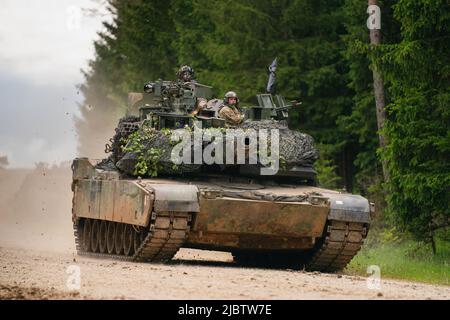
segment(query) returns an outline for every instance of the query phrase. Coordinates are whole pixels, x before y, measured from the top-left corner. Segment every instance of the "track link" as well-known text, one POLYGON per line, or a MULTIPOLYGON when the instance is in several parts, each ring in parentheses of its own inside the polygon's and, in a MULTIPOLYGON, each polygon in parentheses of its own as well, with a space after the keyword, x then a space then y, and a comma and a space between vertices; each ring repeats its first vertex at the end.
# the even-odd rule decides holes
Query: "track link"
MULTIPOLYGON (((186 239, 190 229, 190 225, 192 217, 191 213, 183 212, 153 212, 151 216, 149 227, 145 229, 141 228, 139 232, 137 232, 136 226, 128 225, 133 227, 134 232, 138 234, 140 238, 140 244, 132 255, 118 254, 113 254, 97 252, 92 252, 92 250, 86 250, 85 242, 83 238, 83 227, 88 220, 93 223, 96 219, 78 219, 74 225, 74 233, 76 246, 78 255, 99 258, 103 258, 114 259, 124 261, 133 261, 166 262, 173 258, 186 239)), ((123 223, 116 223, 118 225, 127 226, 123 223)), ((124 237, 122 237, 122 242, 124 241, 124 237)), ((114 223, 109 221, 107 223, 114 223)))
POLYGON ((343 269, 352 259, 360 249, 367 234, 368 225, 361 223, 334 221, 329 221, 324 239, 319 243, 315 253, 310 261, 307 265, 308 270, 331 272, 335 272, 343 269))

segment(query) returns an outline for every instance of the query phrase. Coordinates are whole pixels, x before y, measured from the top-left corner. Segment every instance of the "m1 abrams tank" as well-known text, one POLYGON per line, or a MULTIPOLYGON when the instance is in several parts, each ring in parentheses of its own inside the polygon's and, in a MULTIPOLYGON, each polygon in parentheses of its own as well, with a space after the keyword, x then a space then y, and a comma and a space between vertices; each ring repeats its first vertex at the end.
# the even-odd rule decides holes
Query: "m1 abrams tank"
MULTIPOLYGON (((210 100, 199 113, 198 106, 211 98, 211 88, 194 82, 190 83, 158 81, 145 86, 146 92, 130 94, 127 116, 120 121, 111 145, 106 148, 113 153, 108 159, 96 164, 83 157, 73 160, 73 204, 72 217, 78 254, 131 261, 164 262, 170 261, 180 248, 190 248, 227 251, 232 253, 236 262, 242 265, 285 267, 332 272, 343 269, 361 248, 369 227, 371 206, 367 199, 360 196, 323 189, 316 185, 315 172, 312 166, 317 154, 308 135, 292 133, 287 127, 288 110, 291 106, 280 96, 268 93, 257 95, 258 105, 245 109, 247 120, 244 126, 248 128, 280 128, 280 141, 293 148, 280 148, 280 154, 286 158, 301 157, 299 161, 292 159, 274 175, 261 176, 257 167, 250 165, 195 165, 172 171, 166 166, 155 178, 148 171, 139 173, 130 169, 135 167, 138 157, 126 147, 130 144, 130 135, 146 128, 157 134, 181 127, 192 127, 194 119, 202 122, 203 128, 222 128, 226 124, 217 115, 218 100, 210 100)), ((144 146, 150 148, 160 141, 161 135, 144 146)), ((166 143, 166 149, 174 147, 166 143)))

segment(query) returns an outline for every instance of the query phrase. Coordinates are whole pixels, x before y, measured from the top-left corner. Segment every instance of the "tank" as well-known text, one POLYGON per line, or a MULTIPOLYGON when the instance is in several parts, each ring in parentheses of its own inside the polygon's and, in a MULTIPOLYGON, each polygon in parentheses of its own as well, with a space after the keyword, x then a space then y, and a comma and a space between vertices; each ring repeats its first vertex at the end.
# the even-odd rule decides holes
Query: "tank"
MULTIPOLYGON (((168 155, 174 146, 167 139, 168 133, 178 129, 191 129, 200 123, 203 130, 214 130, 224 133, 229 127, 218 114, 222 99, 212 99, 212 88, 195 82, 159 81, 145 85, 145 93, 129 93, 129 102, 126 116, 120 120, 114 136, 104 150, 112 155, 98 163, 85 158, 76 158, 73 162, 73 201, 72 218, 78 254, 130 261, 169 262, 180 248, 190 248, 231 252, 236 263, 245 266, 266 266, 334 272, 343 269, 357 253, 367 235, 373 206, 363 196, 319 188, 313 164, 317 156, 311 136, 288 129, 287 122, 289 111, 297 102, 286 102, 282 96, 269 93, 256 95, 257 105, 242 108, 247 120, 238 128, 245 129, 278 129, 280 138, 279 154, 284 161, 277 172, 269 175, 261 175, 262 164, 249 164, 249 145, 244 137, 245 164, 184 164, 173 166, 168 155), (142 168, 142 153, 154 160, 142 168), (139 133, 151 132, 145 141, 139 133), (137 141, 141 143, 139 148, 131 148, 137 141), (152 163, 157 170, 150 169, 152 163)), ((202 147, 211 143, 202 141, 202 147)))

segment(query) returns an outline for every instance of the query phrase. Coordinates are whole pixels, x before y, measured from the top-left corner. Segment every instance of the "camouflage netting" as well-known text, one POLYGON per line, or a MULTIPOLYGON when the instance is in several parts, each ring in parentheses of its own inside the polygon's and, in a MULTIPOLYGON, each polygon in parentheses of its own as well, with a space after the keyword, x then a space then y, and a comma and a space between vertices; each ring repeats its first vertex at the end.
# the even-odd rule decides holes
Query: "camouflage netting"
POLYGON ((311 167, 318 158, 318 152, 314 146, 314 140, 310 135, 302 133, 301 132, 289 129, 286 121, 265 120, 261 121, 246 121, 240 126, 243 128, 251 128, 256 130, 261 129, 279 129, 279 154, 284 160, 287 167, 296 166, 294 165, 311 167))
POLYGON ((142 128, 138 131, 136 136, 131 136, 130 142, 124 150, 128 150, 120 160, 115 165, 122 171, 131 175, 156 175, 157 173, 166 174, 177 174, 194 172, 200 170, 201 165, 189 164, 183 164, 175 165, 171 160, 171 153, 174 145, 170 139, 171 136, 169 132, 158 131, 150 128, 142 128), (133 146, 137 147, 133 151, 133 146))
MULTIPOLYGON (((139 128, 140 123, 136 117, 127 117, 121 119, 112 142, 111 148, 113 153, 109 160, 99 164, 99 167, 111 168, 111 161, 120 170, 126 174, 143 176, 161 174, 177 174, 197 172, 201 170, 202 165, 190 164, 185 164, 175 165, 171 160, 172 149, 176 143, 171 142, 171 130, 166 130, 158 131, 151 128, 139 128)), ((318 151, 314 148, 312 136, 296 131, 290 130, 285 121, 263 120, 265 121, 246 121, 239 128, 246 129, 279 129, 280 138, 279 143, 279 152, 281 160, 281 167, 285 166, 288 169, 296 165, 309 167, 313 166, 314 162, 318 157, 318 151)), ((194 139, 191 139, 191 153, 194 154, 194 139)))
POLYGON ((240 125, 240 128, 247 129, 256 129, 254 130, 263 129, 288 129, 288 125, 286 121, 284 120, 279 121, 271 120, 251 121, 247 120, 240 125))
POLYGON ((139 129, 140 120, 139 117, 133 116, 127 116, 120 119, 118 125, 115 130, 115 134, 111 140, 112 161, 116 162, 119 161, 124 155, 122 148, 126 143, 129 135, 135 132, 139 129))

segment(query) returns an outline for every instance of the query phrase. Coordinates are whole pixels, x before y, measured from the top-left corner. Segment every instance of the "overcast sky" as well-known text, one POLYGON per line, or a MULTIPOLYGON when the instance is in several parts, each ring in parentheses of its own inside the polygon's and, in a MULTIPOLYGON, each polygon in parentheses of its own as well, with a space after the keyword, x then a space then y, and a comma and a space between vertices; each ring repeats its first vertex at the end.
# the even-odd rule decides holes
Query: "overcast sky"
POLYGON ((77 85, 84 82, 80 69, 86 69, 88 60, 94 57, 93 41, 97 38, 97 32, 102 30, 102 21, 110 18, 105 12, 104 1, 94 0, 0 0, 0 156, 7 154, 11 167, 29 167, 42 160, 51 164, 72 159, 76 154, 76 137, 73 121, 74 116, 79 115, 77 103, 82 101, 82 96, 77 93, 77 85), (99 15, 90 15, 86 9, 98 9, 99 15))

